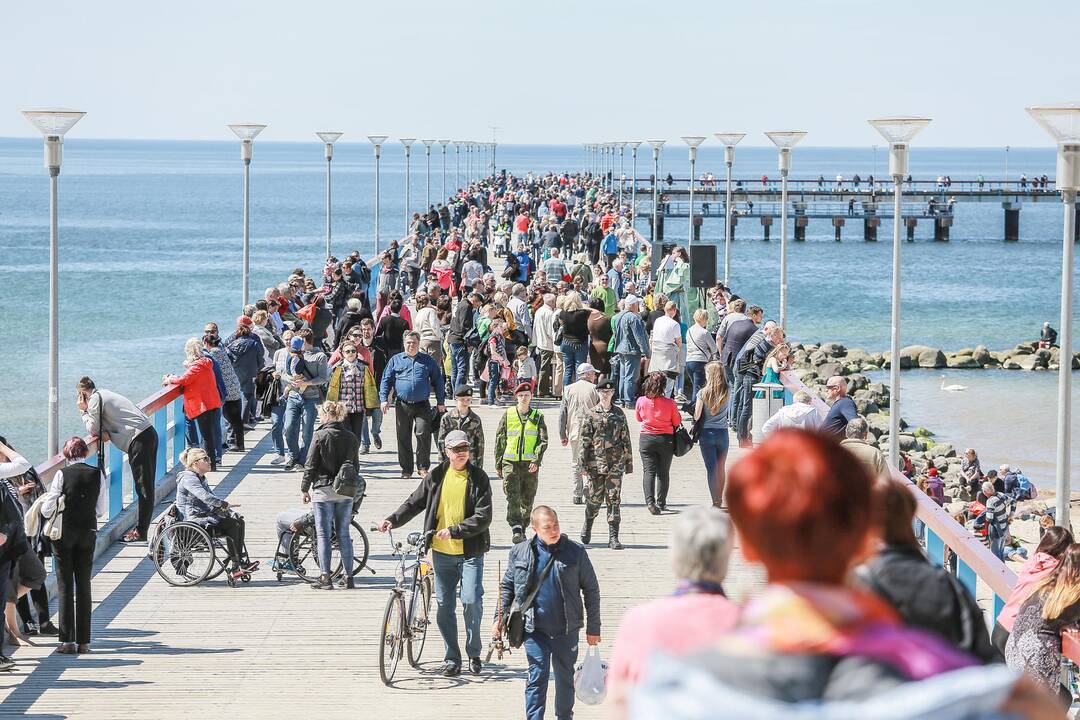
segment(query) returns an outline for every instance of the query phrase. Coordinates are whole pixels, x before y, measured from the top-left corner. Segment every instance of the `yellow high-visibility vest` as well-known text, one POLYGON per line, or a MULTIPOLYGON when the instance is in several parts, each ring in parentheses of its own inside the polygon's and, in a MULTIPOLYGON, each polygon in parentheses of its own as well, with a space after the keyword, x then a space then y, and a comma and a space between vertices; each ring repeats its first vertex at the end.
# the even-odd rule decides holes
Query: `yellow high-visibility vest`
POLYGON ((507 411, 507 427, 506 446, 503 459, 512 462, 534 462, 537 457, 536 450, 539 440, 539 423, 540 413, 532 408, 523 420, 515 407, 507 411))

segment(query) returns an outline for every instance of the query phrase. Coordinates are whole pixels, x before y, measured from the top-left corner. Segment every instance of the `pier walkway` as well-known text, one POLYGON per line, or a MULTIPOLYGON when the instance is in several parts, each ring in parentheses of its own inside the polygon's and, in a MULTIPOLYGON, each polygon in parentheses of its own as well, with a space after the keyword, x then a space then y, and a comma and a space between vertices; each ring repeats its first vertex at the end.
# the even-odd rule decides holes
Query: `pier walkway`
MULTIPOLYGON (((192 588, 169 587, 156 573, 144 546, 113 545, 94 564, 93 653, 80 656, 57 655, 53 637, 13 653, 18 669, 0 676, 0 717, 59 718, 182 717, 355 717, 358 711, 373 717, 510 718, 523 716, 526 659, 521 649, 486 667, 482 676, 441 677, 442 642, 432 624, 419 673, 403 662, 390 689, 379 680, 378 653, 381 620, 394 569, 386 536, 370 532, 372 574, 362 571, 356 591, 313 592, 307 584, 287 576, 279 583, 267 566, 276 545, 275 516, 282 510, 300 507, 300 475, 269 464, 274 457, 266 422, 249 436, 247 455, 227 454, 223 467, 208 480, 246 516, 248 549, 263 564, 250 583, 230 589, 221 577, 192 588)), ((622 614, 630 606, 669 593, 674 583, 666 553, 671 513, 655 517, 644 511, 639 460, 635 456, 635 473, 625 479, 621 538, 627 549, 615 552, 598 543, 589 549, 602 593, 602 654, 609 658, 622 614)), ((368 493, 357 519, 366 528, 394 510, 419 481, 399 479, 392 416, 384 425, 384 448, 362 458, 362 471, 368 479, 368 493)), ((570 504, 571 451, 557 441, 557 404, 540 402, 555 441, 544 458, 536 502, 556 507, 565 533, 577 537, 585 508, 570 504)), ((485 559, 484 633, 486 638, 496 607, 498 565, 504 565, 510 542, 501 483, 493 483, 492 549, 485 559)), ((701 456, 696 448, 672 465, 671 511, 709 502, 701 456)), ((745 564, 736 548, 725 587, 738 600, 763 583, 761 569, 745 564)), ((501 410, 478 408, 489 438, 486 467, 492 468, 493 437, 501 410)), ((603 708, 577 705, 577 718, 602 718, 603 708)), ((593 538, 607 541, 601 513, 593 538)), ((742 451, 734 446, 728 462, 736 461, 742 451)), ((638 424, 629 416, 636 447, 638 424)), ((418 529, 420 517, 407 527, 418 529)))

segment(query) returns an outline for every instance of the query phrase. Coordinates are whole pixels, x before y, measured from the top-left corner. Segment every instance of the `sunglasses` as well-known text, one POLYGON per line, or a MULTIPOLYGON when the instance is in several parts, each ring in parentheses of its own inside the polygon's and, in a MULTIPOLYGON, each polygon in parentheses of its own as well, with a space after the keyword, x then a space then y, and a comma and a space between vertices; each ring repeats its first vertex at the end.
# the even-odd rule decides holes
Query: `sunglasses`
POLYGON ((467 453, 471 450, 469 445, 461 445, 456 447, 447 448, 448 453, 460 454, 467 453))

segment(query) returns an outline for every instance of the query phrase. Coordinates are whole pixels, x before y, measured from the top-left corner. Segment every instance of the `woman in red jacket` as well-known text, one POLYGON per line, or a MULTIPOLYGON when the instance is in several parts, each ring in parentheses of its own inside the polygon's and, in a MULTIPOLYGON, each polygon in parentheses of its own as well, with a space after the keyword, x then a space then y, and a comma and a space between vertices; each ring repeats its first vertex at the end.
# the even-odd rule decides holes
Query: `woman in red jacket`
POLYGON ((676 403, 664 395, 667 379, 665 373, 658 371, 649 374, 643 382, 643 395, 637 399, 635 410, 636 419, 641 423, 639 447, 643 468, 643 487, 647 509, 652 515, 659 515, 662 510, 666 509, 671 467, 674 449, 674 433, 681 424, 682 418, 676 403))
POLYGON ((184 399, 184 414, 189 422, 195 422, 198 426, 204 449, 210 457, 212 471, 216 471, 216 454, 213 447, 213 439, 215 435, 213 424, 217 419, 217 415, 214 411, 222 408, 222 401, 218 391, 213 368, 213 362, 202 354, 202 342, 195 337, 187 341, 185 345, 186 360, 184 364, 186 370, 182 376, 166 375, 162 386, 177 385, 181 387, 184 399))

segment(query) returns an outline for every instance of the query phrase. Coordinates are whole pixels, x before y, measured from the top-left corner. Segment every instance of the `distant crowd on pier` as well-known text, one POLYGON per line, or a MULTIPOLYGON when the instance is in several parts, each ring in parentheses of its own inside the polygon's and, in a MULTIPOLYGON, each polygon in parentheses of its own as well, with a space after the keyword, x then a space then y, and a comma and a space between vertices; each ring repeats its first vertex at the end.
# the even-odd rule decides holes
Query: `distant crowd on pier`
MULTIPOLYGON (((483 568, 495 533, 512 542, 491 632, 512 635, 516 609, 528 664, 524 708, 530 720, 544 717, 549 679, 554 675, 556 717, 572 718, 580 630, 590 646, 601 643, 601 586, 590 555, 596 519, 604 512, 608 549, 621 550, 620 528, 636 519, 622 508, 625 478, 641 469, 644 512, 671 517, 673 593, 631 609, 615 640, 606 682, 614 718, 703 717, 724 706, 732 717, 766 717, 792 705, 804 710, 860 702, 864 718, 917 699, 933 717, 1060 717, 1060 628, 1080 620, 1080 548, 1065 528, 1048 527, 991 639, 972 594, 946 569, 931 565, 913 531, 917 504, 909 486, 892 477, 840 375, 827 380, 829 410, 822 414, 804 391, 768 421, 761 445, 751 444, 752 407, 758 382, 778 383, 791 360, 785 332, 764 310, 723 285, 694 288, 684 247, 659 256, 638 232, 615 187, 590 175, 499 175, 479 181, 414 216, 408 235, 367 260, 356 251, 311 273, 297 266, 225 329, 209 322, 183 346, 184 370, 162 382, 182 389, 187 435, 173 512, 225 539, 230 578, 260 570, 245 548, 245 519, 207 481, 226 453, 247 451, 246 433, 268 420, 277 467, 297 474, 297 502, 311 506, 320 575, 311 586, 322 591, 353 588, 353 577, 329 573, 333 539, 347 568, 353 565, 350 522, 362 499, 365 456, 382 449, 382 423, 393 418, 401 479, 418 479, 398 509, 378 524, 384 532, 421 516, 431 552, 446 675, 482 674, 483 568), (697 445, 712 504, 673 514, 670 465, 697 445), (737 606, 723 590, 735 534, 745 559, 763 564, 769 581, 753 598, 737 606), (581 508, 572 538, 545 499, 562 493, 581 508), (545 460, 559 442, 573 453, 571 478, 544 475, 545 460), (472 406, 476 401, 499 407, 494 439, 472 406), (493 528, 492 497, 500 485, 508 506, 503 530, 493 528), (746 454, 725 472, 731 432, 746 454), (466 630, 465 653, 459 646, 456 605, 460 598, 466 630), (632 412, 641 429, 635 449, 626 415, 632 412), (485 448, 494 444, 494 467, 486 467, 485 448)), ((59 632, 61 654, 90 652, 90 569, 105 484, 82 439, 64 444, 68 464, 45 489, 24 457, 0 440, 0 593, 14 603, 29 592, 38 614, 8 621, 13 637, 59 632), (51 552, 58 558, 59 628, 53 628, 42 592, 43 558, 51 552)), ((86 378, 79 382, 77 401, 89 433, 107 437, 129 454, 139 501, 138 521, 124 541, 145 543, 151 530, 157 435, 136 405, 86 378)), ((993 483, 983 483, 988 525, 1000 532, 1004 501, 993 483)), ((298 532, 303 508, 278 524, 283 536, 298 532)), ((289 555, 278 553, 271 569, 288 572, 289 555)))

